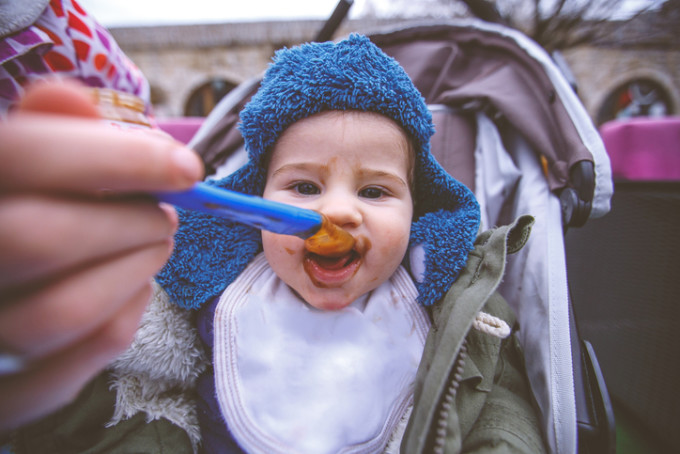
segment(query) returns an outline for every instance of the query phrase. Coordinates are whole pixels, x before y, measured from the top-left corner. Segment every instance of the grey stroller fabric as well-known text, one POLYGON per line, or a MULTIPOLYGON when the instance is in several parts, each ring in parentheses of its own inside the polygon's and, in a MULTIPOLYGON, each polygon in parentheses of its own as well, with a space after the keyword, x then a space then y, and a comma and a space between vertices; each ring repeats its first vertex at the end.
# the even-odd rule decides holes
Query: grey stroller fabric
MULTIPOLYGON (((546 157, 548 163, 550 187, 554 190, 566 185, 569 177, 567 169, 580 160, 592 160, 592 154, 582 142, 563 104, 558 101, 554 86, 535 60, 517 48, 515 44, 504 37, 496 34, 482 33, 474 28, 435 27, 415 28, 408 31, 373 35, 372 39, 387 52, 409 69, 414 82, 424 95, 428 104, 454 106, 463 111, 484 112, 505 127, 516 129, 523 135, 535 151, 546 157), (412 45, 406 46, 402 44, 413 41, 412 45), (426 34, 426 39, 420 38, 421 34, 426 34)), ((441 142, 436 148, 446 149, 452 144, 441 142)), ((472 154, 474 150, 470 149, 461 153, 472 154)))

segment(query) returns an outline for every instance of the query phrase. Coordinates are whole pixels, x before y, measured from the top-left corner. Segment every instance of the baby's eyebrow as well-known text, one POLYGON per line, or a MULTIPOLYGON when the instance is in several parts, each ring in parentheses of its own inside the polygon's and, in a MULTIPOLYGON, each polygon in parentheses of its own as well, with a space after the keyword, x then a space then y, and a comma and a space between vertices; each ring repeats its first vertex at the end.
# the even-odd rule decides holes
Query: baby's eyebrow
POLYGON ((271 176, 275 176, 279 174, 288 172, 293 171, 312 171, 317 170, 321 167, 327 167, 316 164, 308 163, 292 163, 290 164, 286 164, 280 167, 273 172, 271 176))
POLYGON ((383 179, 387 179, 392 181, 398 184, 408 187, 408 185, 406 181, 397 175, 393 173, 378 169, 363 169, 361 172, 361 177, 370 179, 372 178, 383 179))

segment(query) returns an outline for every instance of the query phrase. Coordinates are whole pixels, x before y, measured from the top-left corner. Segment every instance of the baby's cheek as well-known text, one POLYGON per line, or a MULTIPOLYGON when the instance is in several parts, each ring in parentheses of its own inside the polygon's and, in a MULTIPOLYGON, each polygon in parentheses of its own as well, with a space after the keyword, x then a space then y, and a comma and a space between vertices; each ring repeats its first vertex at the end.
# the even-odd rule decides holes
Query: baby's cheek
POLYGON ((294 255, 300 252, 303 242, 299 238, 288 235, 284 235, 276 234, 271 232, 263 231, 262 234, 262 243, 265 254, 269 253, 290 255, 294 255))
POLYGON ((401 260, 402 257, 398 257, 403 254, 407 248, 410 236, 408 231, 397 231, 395 232, 386 233, 383 238, 378 247, 381 254, 386 257, 389 256, 398 256, 395 258, 401 260))
POLYGON ((374 251, 377 262, 377 266, 379 269, 375 271, 376 276, 379 278, 385 279, 392 275, 401 263, 403 259, 405 251, 405 247, 398 243, 394 243, 392 244, 384 244, 376 247, 374 251))

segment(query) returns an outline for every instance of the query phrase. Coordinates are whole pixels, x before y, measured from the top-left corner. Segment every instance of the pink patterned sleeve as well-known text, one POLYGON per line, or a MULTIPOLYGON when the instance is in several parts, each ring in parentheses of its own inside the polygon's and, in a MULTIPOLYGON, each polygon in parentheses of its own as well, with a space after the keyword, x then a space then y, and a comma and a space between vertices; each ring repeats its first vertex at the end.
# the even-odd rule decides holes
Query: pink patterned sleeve
POLYGON ((40 17, 33 25, 14 34, 4 37, 0 42, 0 116, 8 111, 22 94, 26 85, 32 81, 58 76, 78 79, 88 86, 100 88, 108 88, 135 95, 144 101, 147 115, 151 114, 148 83, 141 72, 120 48, 108 31, 91 16, 74 0, 51 0, 48 6, 40 17))

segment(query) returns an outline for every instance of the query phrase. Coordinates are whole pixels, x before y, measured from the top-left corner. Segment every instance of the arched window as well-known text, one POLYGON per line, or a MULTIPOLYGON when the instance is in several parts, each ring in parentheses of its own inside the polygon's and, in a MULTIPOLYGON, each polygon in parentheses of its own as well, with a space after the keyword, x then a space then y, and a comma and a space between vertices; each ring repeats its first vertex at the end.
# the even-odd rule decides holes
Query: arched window
POLYGON ((597 119, 597 124, 602 124, 610 120, 635 117, 659 117, 673 114, 672 109, 672 105, 670 97, 666 90, 658 83, 652 80, 640 78, 629 81, 620 86, 611 93, 605 100, 600 109, 597 119))
POLYGON ((197 87, 191 94, 185 105, 184 116, 207 116, 217 103, 223 97, 237 85, 224 79, 213 79, 197 87))

